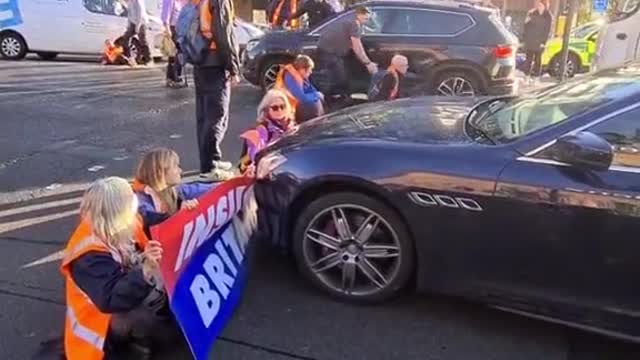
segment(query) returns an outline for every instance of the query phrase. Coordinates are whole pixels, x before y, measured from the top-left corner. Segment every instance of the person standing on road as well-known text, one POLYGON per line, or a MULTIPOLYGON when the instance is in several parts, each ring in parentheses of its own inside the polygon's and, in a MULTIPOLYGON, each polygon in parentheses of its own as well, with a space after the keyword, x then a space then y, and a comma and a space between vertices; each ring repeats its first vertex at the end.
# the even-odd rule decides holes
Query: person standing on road
POLYGON ((407 73, 409 67, 408 60, 404 55, 395 55, 392 59, 389 68, 386 70, 380 71, 373 76, 368 93, 368 98, 369 102, 394 100, 400 96, 400 89, 401 77, 407 73))
POLYGON ((138 43, 140 48, 136 49, 141 53, 142 64, 147 64, 150 60, 150 51, 146 36, 146 30, 149 19, 144 0, 128 0, 127 11, 128 9, 128 26, 122 38, 124 50, 124 55, 127 59, 131 57, 129 44, 133 36, 138 35, 138 43))
POLYGON ((363 25, 369 20, 370 12, 366 7, 360 6, 355 9, 355 17, 348 16, 341 20, 336 24, 331 26, 321 34, 318 43, 318 52, 319 62, 327 74, 329 83, 327 91, 322 91, 328 96, 327 101, 329 101, 331 96, 337 95, 348 103, 350 99, 349 84, 349 77, 347 73, 346 64, 347 58, 352 51, 360 62, 365 66, 370 74, 376 73, 379 67, 370 60, 366 53, 361 40, 363 32, 363 25))
POLYGON ((149 359, 153 346, 179 340, 179 333, 168 306, 167 298, 160 280, 158 264, 162 256, 162 249, 160 244, 147 238, 137 217, 137 199, 127 181, 121 178, 112 177, 95 181, 83 196, 80 212, 80 223, 69 240, 65 249, 61 269, 65 279, 66 297, 66 312, 64 342, 66 360, 133 359, 149 359))
POLYGON ((541 57, 546 43, 549 37, 553 20, 553 17, 549 10, 548 0, 536 0, 535 7, 528 12, 524 27, 523 40, 524 46, 526 53, 526 59, 524 64, 524 68, 527 78, 528 83, 536 82, 541 74, 541 57))
POLYGON ((183 76, 183 64, 180 58, 180 48, 177 41, 176 30, 175 28, 180 11, 188 0, 163 0, 161 17, 167 33, 171 38, 176 47, 176 55, 168 58, 166 73, 166 82, 168 87, 175 88, 182 88, 187 86, 186 80, 183 76))
POLYGON ((297 19, 304 15, 304 14, 308 14, 308 24, 309 28, 314 28, 328 18, 337 13, 336 12, 331 4, 326 0, 305 0, 297 11, 289 16, 289 20, 297 19))
POLYGON ((221 145, 228 126, 231 85, 240 82, 239 49, 233 27, 234 9, 232 0, 202 0, 199 5, 200 13, 200 29, 204 37, 211 41, 206 57, 202 63, 194 65, 194 77, 196 96, 196 109, 197 133, 200 161, 200 174, 201 178, 213 181, 224 180, 232 177, 232 163, 223 160, 221 145))

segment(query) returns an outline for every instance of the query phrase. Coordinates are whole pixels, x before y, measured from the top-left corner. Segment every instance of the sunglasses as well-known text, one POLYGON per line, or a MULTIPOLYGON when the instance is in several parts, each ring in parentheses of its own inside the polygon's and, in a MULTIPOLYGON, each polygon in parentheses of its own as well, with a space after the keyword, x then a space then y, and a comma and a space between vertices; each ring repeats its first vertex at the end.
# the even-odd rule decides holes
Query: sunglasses
POLYGON ((269 108, 273 111, 281 111, 285 110, 286 106, 283 104, 279 104, 275 105, 271 105, 269 108))

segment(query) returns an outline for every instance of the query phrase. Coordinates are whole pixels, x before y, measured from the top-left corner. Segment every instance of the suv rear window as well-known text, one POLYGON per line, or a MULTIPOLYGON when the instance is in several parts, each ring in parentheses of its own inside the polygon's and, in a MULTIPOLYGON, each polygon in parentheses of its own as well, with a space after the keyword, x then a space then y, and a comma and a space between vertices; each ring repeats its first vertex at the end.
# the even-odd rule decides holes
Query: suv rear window
POLYGON ((473 21, 468 15, 445 11, 412 9, 394 9, 392 15, 388 17, 388 20, 383 29, 383 33, 387 34, 406 35, 441 36, 451 36, 456 35, 468 29, 474 25, 473 21))

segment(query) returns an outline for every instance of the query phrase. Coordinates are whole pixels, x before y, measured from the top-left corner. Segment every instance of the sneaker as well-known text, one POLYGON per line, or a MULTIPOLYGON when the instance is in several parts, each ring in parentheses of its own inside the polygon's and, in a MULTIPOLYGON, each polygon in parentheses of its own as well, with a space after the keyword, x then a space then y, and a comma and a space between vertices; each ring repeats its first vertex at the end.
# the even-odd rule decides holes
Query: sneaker
POLYGON ((211 172, 207 173, 200 173, 200 178, 202 181, 209 182, 216 182, 228 180, 234 177, 235 174, 231 171, 219 169, 213 169, 211 172))
POLYGON ((231 162, 219 160, 214 160, 212 162, 214 170, 222 170, 227 171, 231 170, 233 166, 231 162))

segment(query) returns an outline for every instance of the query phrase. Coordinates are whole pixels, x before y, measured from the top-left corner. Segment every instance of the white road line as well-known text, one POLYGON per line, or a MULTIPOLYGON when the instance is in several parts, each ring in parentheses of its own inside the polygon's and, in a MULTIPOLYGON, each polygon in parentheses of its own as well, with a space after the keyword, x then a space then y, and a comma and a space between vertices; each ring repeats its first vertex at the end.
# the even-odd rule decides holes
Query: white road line
POLYGON ((63 259, 64 255, 64 250, 60 250, 60 251, 55 252, 44 257, 22 266, 23 269, 29 268, 50 263, 59 261, 63 259))
POLYGON ((80 197, 64 200, 45 202, 44 203, 25 206, 20 206, 19 202, 17 207, 6 210, 0 211, 0 218, 40 210, 50 209, 53 210, 56 208, 76 204, 80 204, 82 198, 80 197))

